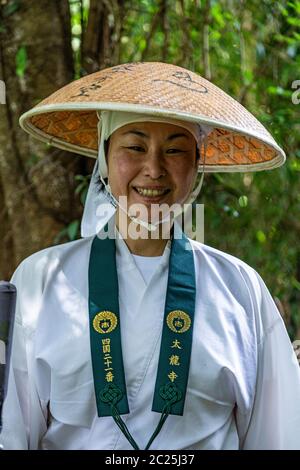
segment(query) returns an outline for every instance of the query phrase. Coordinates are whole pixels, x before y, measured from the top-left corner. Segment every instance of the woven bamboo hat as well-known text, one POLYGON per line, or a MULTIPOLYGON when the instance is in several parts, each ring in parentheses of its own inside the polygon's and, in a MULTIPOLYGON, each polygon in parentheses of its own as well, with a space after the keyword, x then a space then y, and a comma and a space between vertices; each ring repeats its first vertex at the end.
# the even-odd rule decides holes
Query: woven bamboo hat
POLYGON ((199 75, 184 68, 170 64, 155 62, 140 62, 118 65, 86 76, 67 85, 55 92, 32 109, 21 116, 20 124, 23 129, 35 137, 54 146, 70 151, 96 158, 98 150, 97 111, 106 110, 115 110, 139 113, 147 115, 161 116, 200 123, 213 127, 207 139, 205 171, 212 172, 233 172, 254 171, 276 168, 285 162, 285 154, 262 124, 240 104, 216 86, 199 75))

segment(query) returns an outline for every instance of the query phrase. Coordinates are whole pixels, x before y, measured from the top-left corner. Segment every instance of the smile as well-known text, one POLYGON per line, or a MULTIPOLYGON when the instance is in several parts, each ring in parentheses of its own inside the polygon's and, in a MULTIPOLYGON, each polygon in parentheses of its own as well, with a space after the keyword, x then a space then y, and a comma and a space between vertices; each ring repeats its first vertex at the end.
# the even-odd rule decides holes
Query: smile
POLYGON ((156 197, 161 196, 166 194, 171 190, 169 189, 154 189, 146 188, 136 187, 134 188, 140 195, 148 197, 156 197))

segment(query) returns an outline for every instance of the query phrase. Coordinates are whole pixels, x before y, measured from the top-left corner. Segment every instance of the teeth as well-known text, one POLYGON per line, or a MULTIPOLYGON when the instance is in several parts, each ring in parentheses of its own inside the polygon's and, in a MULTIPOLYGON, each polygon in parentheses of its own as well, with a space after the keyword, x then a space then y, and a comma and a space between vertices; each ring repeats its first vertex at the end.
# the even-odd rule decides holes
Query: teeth
POLYGON ((139 193, 140 194, 144 196, 148 196, 153 197, 165 194, 167 190, 148 189, 136 188, 139 193))

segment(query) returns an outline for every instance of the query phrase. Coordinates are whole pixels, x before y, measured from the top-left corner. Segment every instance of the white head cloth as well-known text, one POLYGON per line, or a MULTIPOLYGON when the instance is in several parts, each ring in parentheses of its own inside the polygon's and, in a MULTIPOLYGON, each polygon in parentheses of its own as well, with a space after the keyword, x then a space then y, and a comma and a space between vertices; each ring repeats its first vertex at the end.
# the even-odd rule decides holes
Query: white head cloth
MULTIPOLYGON (((159 116, 150 116, 143 114, 115 111, 101 111, 100 115, 98 114, 99 119, 98 128, 98 134, 100 141, 97 160, 94 168, 89 187, 85 204, 81 227, 81 237, 88 237, 93 236, 101 230, 116 211, 116 206, 108 194, 110 191, 109 184, 105 187, 103 179, 108 177, 108 173, 105 155, 105 141, 118 129, 128 124, 138 122, 160 122, 172 124, 182 127, 189 131, 194 137, 197 143, 199 150, 202 140, 213 128, 195 123, 159 116)), ((199 193, 201 185, 198 185, 196 189, 190 194, 187 202, 192 203, 199 193)))

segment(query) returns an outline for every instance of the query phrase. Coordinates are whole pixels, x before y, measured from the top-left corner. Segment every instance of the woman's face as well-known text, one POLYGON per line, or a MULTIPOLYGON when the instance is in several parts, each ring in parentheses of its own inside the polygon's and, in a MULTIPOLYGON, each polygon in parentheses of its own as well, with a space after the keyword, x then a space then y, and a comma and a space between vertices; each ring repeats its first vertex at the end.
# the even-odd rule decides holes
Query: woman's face
POLYGON ((196 158, 196 143, 192 134, 184 128, 173 124, 154 122, 139 122, 124 126, 117 130, 111 135, 108 154, 108 177, 111 190, 117 200, 121 196, 126 196, 128 209, 134 204, 142 204, 149 210, 153 204, 167 204, 171 206, 175 203, 182 203, 191 191, 198 165, 196 158))

